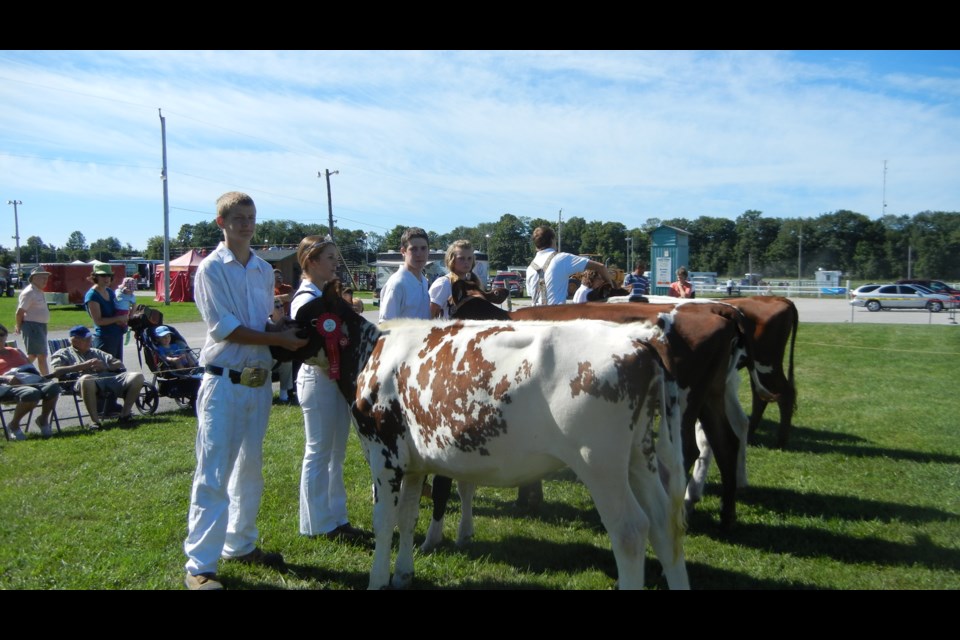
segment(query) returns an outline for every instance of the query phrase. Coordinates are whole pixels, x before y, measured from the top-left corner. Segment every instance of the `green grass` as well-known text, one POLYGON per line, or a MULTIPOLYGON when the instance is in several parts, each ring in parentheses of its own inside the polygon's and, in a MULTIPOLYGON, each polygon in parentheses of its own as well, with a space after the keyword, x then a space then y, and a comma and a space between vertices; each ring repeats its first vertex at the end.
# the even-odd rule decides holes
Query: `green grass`
MULTIPOLYGON (((158 309, 164 314, 164 322, 174 325, 185 322, 197 322, 201 320, 195 304, 191 302, 175 302, 165 306, 163 302, 155 302, 152 296, 138 296, 138 302, 158 309)), ((84 308, 73 305, 66 306, 50 306, 51 317, 48 326, 48 331, 59 331, 66 330, 79 324, 92 326, 92 321, 84 308)), ((19 292, 16 292, 14 297, 0 297, 0 318, 7 319, 2 322, 9 330, 13 331, 19 292)))
MULTIPOLYGON (((956 373, 960 359, 960 335, 955 327, 802 324, 796 350, 799 405, 789 450, 773 449, 778 412, 773 404, 747 457, 751 486, 740 492, 737 528, 726 534, 719 529, 718 477, 712 470, 707 495, 690 521, 686 550, 691 585, 696 589, 960 589, 960 434, 957 429, 956 373)), ((194 465, 195 417, 173 412, 142 421, 135 429, 89 434, 70 429, 55 439, 0 444, 0 589, 181 588, 186 515, 194 465)), ((467 549, 457 549, 450 541, 430 555, 416 554, 415 589, 611 589, 617 575, 609 542, 587 492, 569 471, 561 471, 545 484, 546 503, 534 517, 513 507, 516 490, 480 488, 476 503, 476 539, 467 549)), ((265 443, 266 488, 259 523, 264 548, 283 551, 293 570, 285 577, 265 569, 221 564, 221 576, 230 589, 354 589, 366 587, 371 550, 298 536, 298 487, 303 444, 302 415, 297 407, 276 406, 265 443)), ((356 438, 351 436, 346 471, 351 518, 355 525, 371 528, 370 477, 356 438)), ((452 500, 446 530, 448 539, 455 537, 459 503, 452 500)), ((419 544, 429 520, 429 504, 424 499, 416 532, 419 544)), ((655 561, 648 563, 648 586, 665 588, 655 561)))

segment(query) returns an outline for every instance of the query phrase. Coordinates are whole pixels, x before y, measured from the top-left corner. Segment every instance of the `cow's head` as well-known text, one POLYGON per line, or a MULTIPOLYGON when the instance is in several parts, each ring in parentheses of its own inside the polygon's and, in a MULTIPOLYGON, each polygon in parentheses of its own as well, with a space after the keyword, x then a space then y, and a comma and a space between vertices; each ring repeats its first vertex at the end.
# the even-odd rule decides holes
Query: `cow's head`
POLYGON ((377 327, 355 311, 354 307, 340 297, 340 281, 331 281, 325 286, 322 295, 301 306, 294 320, 300 328, 299 334, 309 340, 306 346, 294 352, 278 347, 271 347, 272 356, 279 361, 296 360, 308 362, 322 352, 329 364, 339 368, 338 383, 348 402, 352 402, 355 394, 357 376, 367 360, 381 333, 377 327))
POLYGON ((615 287, 605 282, 604 284, 590 291, 587 295, 587 301, 596 302, 603 302, 612 297, 630 296, 632 294, 625 289, 619 287, 615 287))
POLYGON ((451 277, 451 317, 461 319, 484 320, 499 320, 510 319, 510 314, 496 306, 506 300, 508 293, 507 289, 496 289, 488 292, 482 289, 478 281, 474 279, 467 280, 451 277))

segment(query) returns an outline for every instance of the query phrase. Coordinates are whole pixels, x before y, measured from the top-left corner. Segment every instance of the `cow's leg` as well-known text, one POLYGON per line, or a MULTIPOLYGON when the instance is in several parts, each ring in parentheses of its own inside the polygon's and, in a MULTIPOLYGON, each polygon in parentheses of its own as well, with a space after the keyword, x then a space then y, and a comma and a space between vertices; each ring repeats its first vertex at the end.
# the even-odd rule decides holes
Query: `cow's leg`
POLYGON ((443 525, 445 513, 451 491, 452 479, 444 476, 435 475, 432 489, 433 511, 431 521, 426 534, 426 538, 420 548, 421 552, 427 553, 437 547, 443 540, 443 525))
MULTIPOLYGON (((390 468, 388 468, 384 456, 374 453, 368 457, 374 482, 374 503, 372 519, 375 539, 375 547, 368 589, 385 589, 390 583, 390 567, 393 533, 396 526, 400 502, 403 473, 396 465, 396 461, 392 459, 390 468)), ((371 451, 376 452, 377 443, 372 443, 371 451)))
POLYGON ((748 486, 748 480, 746 466, 747 443, 749 431, 749 420, 745 413, 739 400, 739 393, 740 376, 736 370, 732 370, 727 378, 724 402, 725 413, 733 431, 739 441, 737 464, 737 487, 742 488, 748 486))
POLYGON ((473 537, 474 531, 472 505, 476 490, 476 485, 470 483, 458 482, 458 491, 461 501, 461 507, 462 515, 458 531, 457 546, 462 547, 470 543, 473 537))
POLYGON ((695 426, 695 438, 699 454, 693 466, 693 471, 687 485, 684 503, 688 514, 692 513, 694 505, 702 499, 708 473, 713 457, 713 452, 705 435, 701 422, 697 420, 695 426))
POLYGON ((796 398, 796 390, 793 384, 784 379, 783 391, 778 400, 778 406, 780 410, 780 425, 778 431, 778 447, 782 449, 786 448, 789 440, 792 423, 792 419, 796 398))
POLYGON ((526 508, 535 511, 541 506, 543 499, 543 493, 542 480, 538 480, 518 487, 518 495, 516 503, 518 507, 526 508))
POLYGON ((749 435, 752 437, 761 423, 764 412, 768 403, 761 397, 756 388, 751 378, 751 384, 752 406, 748 429, 749 435))
POLYGON ((419 501, 425 474, 408 472, 404 476, 400 493, 399 514, 399 541, 394 573, 391 584, 394 588, 404 588, 411 584, 414 574, 414 566, 413 562, 414 548, 413 540, 419 509, 419 501))
MULTIPOLYGON (((644 570, 647 535, 650 527, 650 521, 634 495, 627 478, 611 469, 615 462, 608 467, 604 460, 605 471, 587 468, 586 463, 575 469, 589 491, 610 538, 617 566, 619 588, 623 590, 637 590, 644 588, 644 570)), ((654 478, 659 485, 660 478, 654 478)))
POLYGON ((683 417, 681 431, 683 469, 688 479, 687 488, 684 504, 688 517, 692 512, 694 506, 702 496, 703 487, 695 487, 693 476, 689 475, 691 468, 695 468, 696 464, 703 455, 707 458, 701 468, 701 472, 705 476, 709 468, 709 462, 713 457, 708 443, 704 452, 698 445, 698 428, 702 428, 695 416, 690 416, 689 413, 683 417))
POLYGON ((721 527, 728 530, 735 524, 736 510, 737 467, 740 443, 724 414, 716 411, 713 403, 708 403, 702 415, 703 429, 711 448, 714 452, 716 459, 721 481, 721 527))

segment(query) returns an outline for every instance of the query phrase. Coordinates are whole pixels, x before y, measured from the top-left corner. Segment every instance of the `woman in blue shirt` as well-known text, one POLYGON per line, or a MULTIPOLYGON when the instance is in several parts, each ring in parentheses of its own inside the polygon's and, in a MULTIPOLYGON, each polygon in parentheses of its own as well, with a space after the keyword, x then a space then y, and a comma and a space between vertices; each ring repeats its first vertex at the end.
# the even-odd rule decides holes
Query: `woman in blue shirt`
POLYGON ((93 343, 94 347, 110 354, 122 361, 123 357, 123 338, 125 331, 126 316, 116 314, 116 295, 109 285, 112 283, 113 273, 111 265, 104 263, 96 263, 89 279, 94 285, 86 294, 84 300, 85 307, 95 326, 93 343))

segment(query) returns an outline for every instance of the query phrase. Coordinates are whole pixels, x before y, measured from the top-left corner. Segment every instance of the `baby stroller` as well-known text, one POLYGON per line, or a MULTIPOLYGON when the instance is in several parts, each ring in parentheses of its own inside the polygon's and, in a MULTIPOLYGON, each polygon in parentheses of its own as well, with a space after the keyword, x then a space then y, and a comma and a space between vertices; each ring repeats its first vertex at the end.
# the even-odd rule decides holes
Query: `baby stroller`
POLYGON ((153 377, 151 381, 145 381, 143 389, 135 404, 141 414, 153 414, 157 409, 160 397, 170 397, 182 408, 194 409, 203 373, 202 367, 198 366, 199 351, 191 348, 176 329, 169 325, 162 325, 162 315, 160 311, 138 304, 136 309, 132 310, 128 324, 135 337, 138 355, 141 365, 145 362, 153 377), (187 356, 184 364, 172 364, 162 356, 157 330, 162 326, 171 334, 171 347, 178 346, 187 356))

